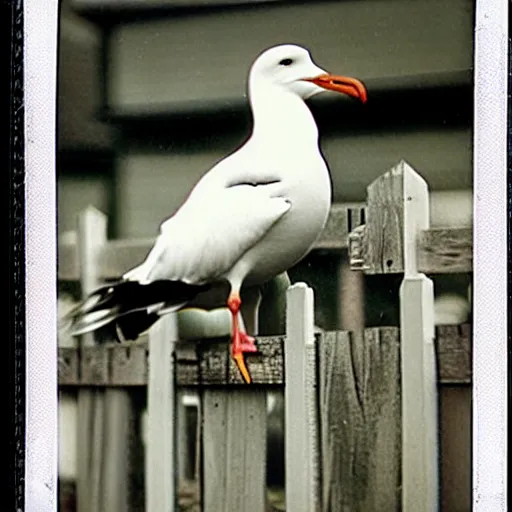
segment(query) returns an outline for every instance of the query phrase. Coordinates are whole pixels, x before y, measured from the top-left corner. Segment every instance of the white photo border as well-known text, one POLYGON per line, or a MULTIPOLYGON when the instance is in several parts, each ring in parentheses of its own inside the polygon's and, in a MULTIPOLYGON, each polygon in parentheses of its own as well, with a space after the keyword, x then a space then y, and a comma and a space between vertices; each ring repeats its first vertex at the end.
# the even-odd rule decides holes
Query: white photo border
POLYGON ((56 207, 56 103, 58 24, 58 0, 25 0, 23 12, 24 20, 24 93, 25 115, 25 226, 26 345, 25 460, 25 511, 30 512, 57 511, 58 460, 57 421, 57 342, 56 207))
POLYGON ((473 508, 475 512, 507 511, 507 392, 508 386, 507 285, 507 105, 508 63, 508 1, 476 0, 475 33, 474 145, 473 149, 474 189, 473 312, 473 508))

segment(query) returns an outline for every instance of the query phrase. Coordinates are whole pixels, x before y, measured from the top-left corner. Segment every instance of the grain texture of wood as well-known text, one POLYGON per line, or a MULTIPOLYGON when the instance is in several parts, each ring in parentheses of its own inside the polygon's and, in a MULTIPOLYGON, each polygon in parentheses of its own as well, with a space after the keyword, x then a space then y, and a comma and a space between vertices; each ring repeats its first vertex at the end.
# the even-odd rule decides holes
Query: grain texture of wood
MULTIPOLYGON (((148 364, 148 353, 147 340, 142 339, 132 344, 115 344, 103 346, 88 347, 88 353, 99 352, 83 361, 80 350, 69 347, 59 348, 59 387, 92 387, 101 386, 118 387, 145 386, 147 382, 148 364), (89 364, 95 365, 99 363, 108 369, 106 376, 97 369, 88 368, 89 364), (96 374, 99 380, 93 381, 90 376, 96 374), (78 368, 82 368, 83 376, 78 368)), ((175 356, 176 385, 182 387, 245 387, 238 378, 232 378, 228 368, 229 349, 227 340, 205 340, 197 342, 180 342, 176 345, 175 356), (216 366, 220 357, 223 361, 221 365, 216 366), (214 374, 216 367, 221 375, 214 374)), ((471 384, 472 369, 471 352, 471 332, 469 323, 451 326, 437 326, 435 342, 438 364, 438 385, 461 384, 471 384)), ((248 366, 252 371, 253 385, 271 388, 278 388, 284 386, 283 353, 284 336, 256 338, 260 353, 247 358, 248 366)))
MULTIPOLYGON (((206 389, 202 393, 203 425, 203 472, 201 476, 204 492, 204 499, 203 503, 205 512, 214 512, 221 509, 227 512, 245 511, 264 512, 266 505, 265 495, 267 418, 266 395, 264 391, 245 384, 243 390, 228 393, 206 389)), ((244 319, 246 332, 254 336, 258 333, 257 305, 261 297, 259 290, 253 290, 252 294, 244 296, 245 306, 242 313, 244 319)), ((224 372, 230 382, 242 382, 240 374, 231 357, 227 358, 224 372)), ((219 363, 225 359, 221 356, 230 353, 224 348, 218 359, 219 363)), ((248 367, 252 376, 253 369, 257 373, 257 368, 248 367)), ((200 362, 199 368, 204 368, 200 362)))
POLYGON ((319 480, 319 467, 317 383, 316 357, 314 327, 314 297, 312 289, 303 283, 296 283, 289 288, 287 294, 287 320, 285 348, 285 370, 286 374, 285 393, 285 470, 286 508, 295 512, 309 512, 318 510, 320 503, 319 480))
POLYGON ((318 346, 319 356, 321 451, 323 474, 322 497, 322 510, 333 512, 368 512, 395 511, 400 509, 400 488, 401 480, 400 453, 401 449, 400 366, 399 332, 397 328, 365 329, 364 336, 355 336, 347 332, 327 332, 320 338, 318 346))
MULTIPOLYGON (((473 253, 472 228, 435 228, 420 231, 417 244, 418 264, 418 270, 427 274, 471 273, 473 269, 473 253)), ((369 274, 380 273, 369 265, 369 253, 366 224, 351 232, 349 236, 349 244, 350 266, 353 271, 362 271, 369 274)), ((397 266, 393 268, 393 273, 402 273, 404 269, 397 266)), ((386 273, 391 273, 387 269, 386 273)))
POLYGON ((418 266, 420 271, 426 273, 458 273, 471 272, 473 265, 473 233, 472 228, 456 228, 446 229, 436 228, 422 231, 419 236, 418 243, 418 266))
POLYGON ((400 289, 401 369, 402 408, 402 510, 415 510, 419 512, 433 512, 438 510, 439 502, 437 379, 437 370, 434 340, 434 298, 432 281, 418 271, 418 262, 416 244, 418 236, 421 231, 429 228, 429 200, 427 183, 411 168, 404 163, 403 170, 403 254, 404 276, 400 289))
POLYGON ((365 266, 367 274, 378 274, 402 272, 404 263, 403 258, 403 243, 404 173, 408 165, 402 160, 393 168, 378 178, 367 187, 366 231, 367 255, 365 266))
MULTIPOLYGON (((210 340, 201 342, 178 345, 176 352, 176 383, 180 386, 246 386, 239 374, 238 370, 231 359, 227 339, 221 340, 210 340)), ((283 336, 257 338, 258 353, 247 355, 246 362, 253 381, 252 386, 262 384, 270 386, 283 384, 283 336)))
POLYGON ((148 424, 146 452, 146 510, 157 510, 163 512, 174 512, 176 507, 177 473, 176 469, 177 463, 175 440, 176 408, 174 376, 174 346, 178 336, 176 313, 170 313, 154 324, 149 332, 149 367, 147 393, 148 401, 148 424))
POLYGON ((262 512, 266 511, 265 484, 266 442, 266 398, 263 390, 244 389, 227 392, 210 390, 204 392, 202 405, 203 417, 203 438, 202 442, 203 462, 203 512, 262 512))
POLYGON ((404 244, 408 244, 409 248, 416 247, 415 251, 409 251, 420 271, 427 273, 452 273, 472 271, 472 249, 473 245, 471 228, 443 228, 429 229, 427 224, 415 232, 415 236, 404 239, 404 219, 412 213, 416 216, 423 208, 422 215, 429 219, 429 210, 428 198, 420 204, 409 194, 410 188, 406 190, 410 175, 420 176, 404 161, 400 161, 397 165, 370 184, 367 189, 367 202, 365 222, 353 227, 348 237, 348 246, 352 270, 361 270, 368 274, 403 273, 405 263, 403 253, 405 249, 404 244), (405 205, 409 214, 405 214, 405 205))

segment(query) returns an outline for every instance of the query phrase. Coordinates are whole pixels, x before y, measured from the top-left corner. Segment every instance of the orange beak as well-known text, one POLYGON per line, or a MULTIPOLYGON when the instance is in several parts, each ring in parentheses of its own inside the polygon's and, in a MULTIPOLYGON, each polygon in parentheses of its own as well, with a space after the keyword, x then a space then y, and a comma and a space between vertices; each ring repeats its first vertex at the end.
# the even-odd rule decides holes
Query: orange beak
POLYGON ((303 80, 311 82, 316 85, 325 89, 343 93, 355 98, 359 99, 365 104, 367 100, 367 92, 363 83, 356 79, 349 77, 328 74, 324 74, 313 78, 305 79, 303 80))

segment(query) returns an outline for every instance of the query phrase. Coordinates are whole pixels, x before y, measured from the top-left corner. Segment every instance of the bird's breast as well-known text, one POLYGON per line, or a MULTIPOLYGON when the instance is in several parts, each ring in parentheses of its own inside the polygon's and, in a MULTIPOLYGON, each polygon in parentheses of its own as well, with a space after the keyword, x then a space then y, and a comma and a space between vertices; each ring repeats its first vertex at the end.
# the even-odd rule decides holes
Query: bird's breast
POLYGON ((247 282, 263 282, 288 269, 305 256, 315 243, 322 231, 328 216, 331 204, 331 183, 329 173, 322 156, 310 162, 301 162, 287 168, 286 175, 283 179, 283 196, 290 201, 291 207, 285 215, 269 230, 260 243, 256 245, 243 256, 251 270, 247 277, 247 282))

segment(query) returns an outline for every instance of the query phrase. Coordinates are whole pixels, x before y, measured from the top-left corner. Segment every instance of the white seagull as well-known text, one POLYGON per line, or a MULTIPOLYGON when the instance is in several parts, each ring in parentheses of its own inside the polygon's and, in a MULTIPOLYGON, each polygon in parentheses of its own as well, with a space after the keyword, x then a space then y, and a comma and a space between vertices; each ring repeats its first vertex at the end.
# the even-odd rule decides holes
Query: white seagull
POLYGON ((195 296, 217 283, 227 282, 231 288, 226 303, 232 315, 231 352, 245 382, 252 382, 245 364, 244 354, 258 351, 253 339, 244 330, 240 312, 241 304, 240 291, 242 286, 262 284, 290 268, 308 253, 321 233, 329 213, 331 202, 331 183, 328 168, 319 148, 317 126, 305 100, 326 90, 336 91, 356 98, 365 103, 367 98, 365 86, 354 78, 332 75, 314 64, 307 49, 294 45, 279 45, 261 53, 252 65, 249 76, 249 96, 253 118, 252 135, 242 147, 222 160, 200 179, 180 209, 161 224, 159 236, 145 261, 125 274, 120 281, 98 289, 71 313, 75 335, 96 330, 108 324, 114 324, 120 338, 135 339, 163 314, 185 307, 195 296))

